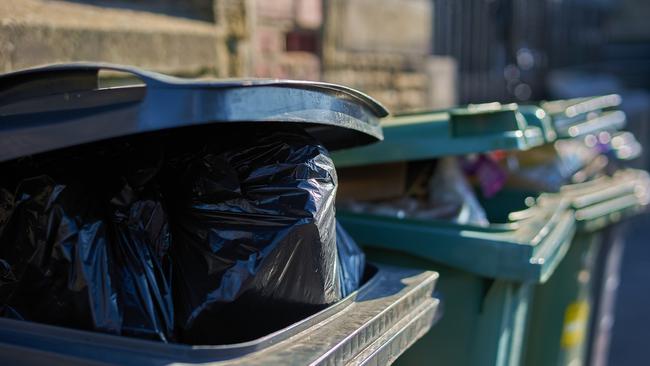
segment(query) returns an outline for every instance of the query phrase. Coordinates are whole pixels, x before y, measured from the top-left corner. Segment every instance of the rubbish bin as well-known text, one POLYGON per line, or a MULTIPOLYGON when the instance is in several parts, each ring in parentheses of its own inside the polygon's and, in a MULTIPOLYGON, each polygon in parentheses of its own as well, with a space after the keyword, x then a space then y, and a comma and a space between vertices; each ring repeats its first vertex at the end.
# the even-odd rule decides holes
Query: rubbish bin
MULTIPOLYGON (((647 173, 633 170, 623 170, 610 177, 603 177, 588 183, 570 185, 563 187, 562 194, 572 202, 577 222, 577 233, 564 261, 558 267, 556 273, 548 282, 536 288, 534 304, 531 313, 530 337, 527 343, 526 364, 550 365, 554 364, 563 365, 586 364, 586 354, 591 331, 592 309, 598 306, 598 298, 595 291, 598 274, 604 270, 598 267, 598 258, 606 247, 605 241, 610 239, 602 230, 641 210, 648 202, 648 191, 650 182, 647 173)), ((541 205, 554 205, 553 200, 543 195, 538 198, 541 205)))
POLYGON ((0 319, 0 354, 5 364, 36 365, 85 365, 92 363, 130 365, 156 365, 174 363, 198 363, 219 362, 226 365, 311 364, 323 365, 338 364, 389 364, 430 328, 437 318, 438 300, 431 296, 437 277, 436 272, 408 269, 399 269, 378 265, 372 276, 363 287, 340 302, 297 323, 261 338, 238 344, 229 344, 213 346, 193 346, 178 344, 165 344, 149 341, 75 330, 8 319, 0 319))
MULTIPOLYGON (((588 352, 595 334, 602 301, 609 302, 613 301, 600 295, 605 286, 604 279, 613 276, 607 272, 619 266, 606 264, 609 260, 620 259, 620 249, 615 249, 616 238, 609 234, 611 227, 625 217, 640 211, 648 204, 649 179, 646 172, 623 169, 612 174, 618 167, 602 155, 596 154, 593 161, 604 160, 605 164, 594 164, 598 167, 587 174, 581 174, 578 168, 574 179, 587 180, 583 183, 563 185, 560 189, 560 194, 570 201, 576 213, 577 234, 566 257, 550 280, 536 289, 525 359, 527 365, 572 365, 587 364, 588 352), (588 180, 589 175, 602 177, 588 180), (611 177, 607 176, 605 170, 610 170, 611 177)), ((610 160, 626 160, 635 158, 640 152, 640 146, 631 134, 617 131, 625 125, 625 116, 622 111, 613 110, 620 102, 620 97, 615 95, 542 103, 556 128, 558 137, 562 139, 574 139, 602 152, 608 153, 610 160)), ((554 204, 543 194, 539 198, 540 204, 554 204)), ((535 197, 540 192, 527 192, 535 197)), ((577 167, 589 171, 588 167, 577 167)), ((583 162, 588 166, 591 162, 583 162)))
MULTIPOLYGON (((229 133, 235 125, 252 128, 297 126, 331 150, 367 144, 382 137, 378 119, 388 112, 364 94, 339 86, 323 83, 253 80, 231 81, 196 81, 179 79, 128 67, 104 64, 80 63, 30 69, 0 76, 0 170, 16 162, 66 151, 92 151, 96 144, 111 144, 122 139, 147 137, 150 141, 182 135, 189 139, 229 133), (139 82, 123 87, 101 87, 100 71, 127 74, 139 82)), ((431 271, 368 264, 363 275, 363 285, 337 302, 314 310, 305 318, 261 337, 253 337, 243 342, 214 345, 190 345, 171 342, 165 343, 0 317, 0 357, 9 364, 128 364, 197 363, 221 361, 225 364, 262 364, 291 362, 297 364, 389 364, 430 328, 437 318, 439 301, 432 294, 439 274, 431 271)), ((254 333, 255 324, 243 324, 241 333, 254 333)), ((233 330, 225 326, 213 331, 225 333, 233 330)), ((301 304, 286 303, 296 310, 301 304)), ((272 318, 279 314, 269 313, 261 315, 272 318)), ((139 171, 138 180, 149 172, 139 171)), ((256 271, 248 265, 242 271, 256 271)), ((2 181, 14 179, 5 174, 2 181)))
MULTIPOLYGON (((533 205, 526 209, 523 199, 518 202, 505 202, 495 210, 486 210, 490 225, 455 223, 437 219, 404 216, 401 211, 390 215, 371 213, 339 208, 337 216, 342 224, 356 240, 362 244, 370 258, 382 262, 419 268, 433 269, 442 275, 438 288, 444 306, 444 315, 440 322, 397 361, 401 364, 435 363, 453 365, 519 365, 522 357, 528 316, 535 284, 547 282, 568 251, 575 227, 573 212, 560 196, 558 204, 551 207, 533 205)), ((373 177, 388 168, 385 163, 426 161, 448 155, 457 155, 508 149, 527 149, 545 142, 545 133, 540 127, 528 124, 515 105, 477 105, 466 109, 398 116, 384 124, 385 141, 379 144, 334 153, 335 162, 340 166, 363 170, 363 176, 369 183, 355 191, 367 192, 371 190, 373 177)), ((344 169, 340 171, 342 191, 358 183, 346 181, 346 175, 357 177, 344 169)), ((375 178, 379 190, 387 191, 387 179, 382 186, 375 178)), ((445 188, 433 185, 432 190, 445 188)))

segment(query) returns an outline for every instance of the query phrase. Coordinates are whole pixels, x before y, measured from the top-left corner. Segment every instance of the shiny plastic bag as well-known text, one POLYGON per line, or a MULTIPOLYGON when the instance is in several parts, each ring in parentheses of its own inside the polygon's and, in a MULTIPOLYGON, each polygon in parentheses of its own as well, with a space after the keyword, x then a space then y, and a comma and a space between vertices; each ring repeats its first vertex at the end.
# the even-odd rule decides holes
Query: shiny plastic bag
POLYGON ((175 134, 155 140, 147 139, 121 145, 105 144, 102 149, 96 147, 14 164, 11 176, 32 176, 39 172, 48 174, 28 180, 5 180, 2 185, 14 187, 15 195, 0 189, 0 310, 3 316, 77 328, 168 341, 177 341, 193 344, 220 344, 249 340, 276 331, 309 316, 359 288, 365 266, 364 254, 336 223, 334 207, 337 179, 332 161, 324 147, 299 128, 233 128, 222 134, 175 134))
POLYGON ((340 270, 339 275, 342 297, 346 297, 358 289, 361 285, 365 268, 365 255, 361 249, 338 222, 336 225, 338 259, 340 270))
POLYGON ((435 173, 431 178, 429 182, 429 204, 434 207, 453 207, 454 214, 448 219, 459 224, 468 224, 480 226, 487 226, 489 223, 487 219, 486 212, 480 204, 472 188, 468 182, 457 158, 455 157, 445 157, 438 160, 435 173))
POLYGON ((173 233, 174 285, 177 324, 183 342, 195 344, 213 344, 248 340, 279 329, 303 318, 342 298, 344 292, 341 287, 336 244, 336 229, 334 205, 337 179, 333 163, 327 151, 321 144, 299 129, 280 130, 257 129, 239 141, 216 139, 194 152, 184 152, 170 158, 165 182, 173 233))
MULTIPOLYGON (((167 220, 158 191, 152 183, 157 168, 131 170, 127 176, 118 175, 123 170, 120 166, 115 170, 105 161, 95 160, 96 166, 83 169, 73 164, 60 169, 61 180, 44 175, 19 182, 14 198, 4 199, 4 224, 0 221, 0 304, 3 316, 51 324, 164 341, 173 340, 173 307, 171 293, 171 266, 169 262, 168 251, 171 241, 167 220)), ((130 165, 120 160, 117 165, 130 165)))

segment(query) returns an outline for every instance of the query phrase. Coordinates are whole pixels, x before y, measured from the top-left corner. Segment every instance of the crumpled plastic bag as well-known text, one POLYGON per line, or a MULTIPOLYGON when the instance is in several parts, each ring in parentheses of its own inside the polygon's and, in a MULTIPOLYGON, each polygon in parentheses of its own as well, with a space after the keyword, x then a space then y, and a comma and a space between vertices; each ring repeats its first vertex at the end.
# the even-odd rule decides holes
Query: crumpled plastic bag
POLYGON ((167 188, 174 241, 172 256, 174 260, 174 287, 177 323, 183 343, 215 344, 225 341, 243 341, 281 328, 341 299, 344 293, 339 279, 334 205, 337 179, 333 163, 327 151, 321 144, 299 129, 276 131, 259 129, 231 147, 217 142, 208 144, 197 152, 184 153, 170 159, 167 183, 167 188))
POLYGON ((417 179, 413 186, 408 189, 404 196, 397 199, 378 201, 364 201, 350 200, 339 202, 339 207, 357 213, 368 213, 373 215, 393 217, 401 219, 436 220, 441 220, 463 224, 485 226, 489 224, 486 215, 458 162, 456 157, 446 157, 438 160, 434 164, 430 163, 422 171, 421 175, 422 179, 417 179), (425 190, 424 194, 418 193, 425 190))
POLYGON ((348 233, 344 229, 337 221, 336 227, 338 259, 340 266, 340 271, 339 275, 342 297, 346 297, 358 289, 362 284, 365 267, 365 254, 348 233))
POLYGON ((77 172, 77 176, 64 183, 45 175, 23 180, 17 187, 15 195, 2 194, 0 222, 0 309, 4 316, 31 321, 163 341, 173 341, 173 306, 171 292, 171 267, 168 254, 171 241, 167 220, 159 193, 151 183, 156 169, 131 171, 129 177, 111 176, 114 171, 98 160, 96 167, 77 172))
POLYGON ((16 164, 22 176, 41 171, 50 174, 19 181, 15 194, 0 189, 0 312, 6 317, 171 342, 195 344, 219 344, 247 341, 281 329, 316 312, 359 289, 365 267, 365 255, 336 222, 334 206, 337 183, 336 171, 326 148, 299 128, 275 128, 234 129, 221 136, 206 135, 148 144, 105 145, 111 153, 70 153, 63 159, 47 157, 32 164, 16 164))
POLYGON ((468 224, 482 226, 486 226, 489 224, 485 210, 481 206, 460 165, 457 157, 445 157, 438 160, 437 166, 434 174, 429 182, 429 204, 434 207, 454 207, 454 214, 449 220, 459 224, 468 224))

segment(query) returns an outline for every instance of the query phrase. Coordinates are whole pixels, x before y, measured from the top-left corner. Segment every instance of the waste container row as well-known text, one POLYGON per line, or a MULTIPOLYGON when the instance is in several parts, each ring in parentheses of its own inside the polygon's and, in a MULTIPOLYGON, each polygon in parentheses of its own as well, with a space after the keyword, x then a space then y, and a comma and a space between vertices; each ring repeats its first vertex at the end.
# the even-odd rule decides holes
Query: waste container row
POLYGON ((361 202, 352 195, 339 198, 339 220, 363 246, 370 259, 381 262, 434 270, 441 274, 438 288, 445 310, 441 321, 397 361, 401 364, 439 363, 453 365, 567 365, 586 364, 594 308, 599 307, 595 294, 603 284, 594 284, 600 270, 596 265, 605 235, 602 231, 625 217, 639 212, 647 205, 650 181, 646 172, 622 168, 624 161, 638 156, 640 149, 633 137, 619 131, 625 124, 624 113, 616 109, 621 97, 608 96, 542 103, 538 106, 471 105, 466 108, 397 116, 384 123, 385 142, 335 153, 334 158, 340 172, 342 193, 348 184, 360 191, 364 185, 382 185, 382 172, 403 163, 403 179, 395 190, 396 181, 386 181, 387 188, 361 202), (435 191, 469 184, 475 189, 455 200, 441 201, 435 191), (446 176, 453 184, 440 183, 435 169, 449 169, 448 159, 456 161, 465 174, 446 176), (487 220, 475 220, 461 212, 477 200, 487 220), (428 185, 418 178, 424 170, 428 185), (458 214, 448 214, 450 203, 458 214), (362 179, 354 170, 364 170, 362 179), (406 204, 418 200, 420 205, 406 204))
MULTIPOLYGON (((60 176, 63 182, 42 197, 73 187, 70 177, 93 176, 73 182, 85 188, 90 203, 109 196, 98 217, 108 232, 132 233, 118 241, 112 233, 96 247, 109 253, 104 262, 83 258, 67 270, 68 256, 86 249, 82 231, 56 245, 38 220, 27 222, 11 199, 0 210, 0 263, 3 271, 0 286, 0 356, 10 364, 152 364, 175 363, 264 364, 423 364, 468 365, 575 364, 586 360, 603 275, 598 264, 607 251, 603 230, 646 207, 650 182, 647 173, 623 167, 641 151, 633 135, 622 131, 626 115, 617 109, 621 98, 615 95, 521 106, 495 103, 392 116, 376 101, 357 91, 326 83, 267 80, 215 81, 186 80, 116 65, 81 63, 30 69, 0 76, 0 188, 37 208, 40 196, 24 188, 23 180, 39 175, 60 176), (164 212, 160 231, 171 236, 163 241, 170 249, 163 265, 168 327, 164 337, 145 337, 150 326, 133 317, 133 299, 147 299, 162 287, 139 286, 135 297, 121 295, 130 284, 153 283, 146 270, 153 262, 110 254, 144 248, 127 238, 147 238, 146 224, 113 207, 128 207, 145 189, 159 192, 159 213, 164 212), (22 315, 25 293, 50 282, 45 296, 74 293, 80 315, 91 308, 78 298, 105 299, 93 312, 115 306, 125 326, 102 327, 22 315), (116 296, 104 298, 97 291, 79 292, 73 277, 57 277, 51 273, 72 273, 80 268, 116 283, 116 296), (128 189, 115 196, 100 190, 123 165, 130 173, 115 179, 128 189), (128 73, 129 84, 121 87, 102 85, 104 72, 109 78, 128 73), (34 242, 38 254, 25 256, 21 242, 34 242), (189 304, 201 304, 188 312, 195 323, 185 322, 189 304)), ((53 194, 41 210, 66 209, 53 194)), ((84 227, 86 211, 81 211, 68 222, 84 227)), ((44 299, 70 311, 62 297, 44 299)))

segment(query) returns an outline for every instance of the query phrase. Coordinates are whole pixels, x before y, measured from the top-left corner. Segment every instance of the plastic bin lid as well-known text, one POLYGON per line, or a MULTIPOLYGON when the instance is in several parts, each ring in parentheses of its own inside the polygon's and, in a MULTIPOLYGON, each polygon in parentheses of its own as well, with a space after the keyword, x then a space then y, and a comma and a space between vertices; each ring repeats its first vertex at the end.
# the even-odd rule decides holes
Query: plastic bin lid
MULTIPOLYGON (((588 182, 563 186, 561 190, 561 196, 570 201, 578 224, 578 229, 582 231, 594 231, 617 222, 624 218, 645 210, 650 202, 650 175, 645 171, 633 169, 624 169, 615 173, 612 177, 604 176, 588 182)), ((557 195, 542 194, 537 200, 540 205, 551 207, 558 202, 557 195)))
POLYGON ((406 114, 383 120, 384 139, 382 143, 341 151, 332 155, 338 167, 364 165, 435 158, 443 156, 485 152, 497 150, 524 150, 544 143, 544 137, 541 129, 536 126, 530 126, 520 112, 516 104, 504 105, 496 103, 477 105, 470 105, 464 108, 406 114))
POLYGON ((624 112, 617 110, 612 110, 620 105, 622 100, 620 96, 616 94, 609 95, 545 102, 540 103, 540 107, 544 109, 551 118, 558 137, 563 138, 572 138, 602 131, 613 131, 622 129, 625 125, 626 121, 626 117, 624 112))
POLYGON ((613 133, 610 137, 610 141, 608 145, 611 150, 609 151, 619 160, 632 160, 640 157, 643 152, 643 148, 633 133, 625 131, 613 133))
POLYGON ((544 109, 549 115, 557 115, 564 114, 568 117, 573 117, 579 115, 583 115, 590 112, 598 111, 617 107, 621 105, 622 99, 620 95, 616 94, 608 94, 610 95, 595 96, 569 99, 550 101, 544 101, 540 103, 540 107, 544 109))
POLYGON ((541 129, 546 143, 551 142, 557 140, 557 135, 554 127, 553 122, 549 115, 540 107, 533 105, 520 105, 519 110, 522 114, 526 120, 529 126, 535 126, 541 129))
POLYGON ((626 116, 624 112, 620 111, 606 111, 601 113, 595 113, 584 117, 568 118, 563 118, 554 120, 555 129, 560 138, 571 138, 583 136, 589 134, 593 134, 602 131, 614 131, 621 130, 626 125, 626 116))
POLYGON ((310 132, 332 150, 366 144, 383 138, 378 119, 387 115, 386 109, 363 93, 338 85, 316 82, 279 80, 229 80, 217 81, 181 79, 130 67, 99 63, 74 63, 41 67, 0 75, 0 161, 112 138, 194 125, 206 125, 228 122, 289 122, 305 124, 310 132), (100 87, 99 74, 102 70, 131 76, 139 79, 139 84, 125 87, 100 87))

